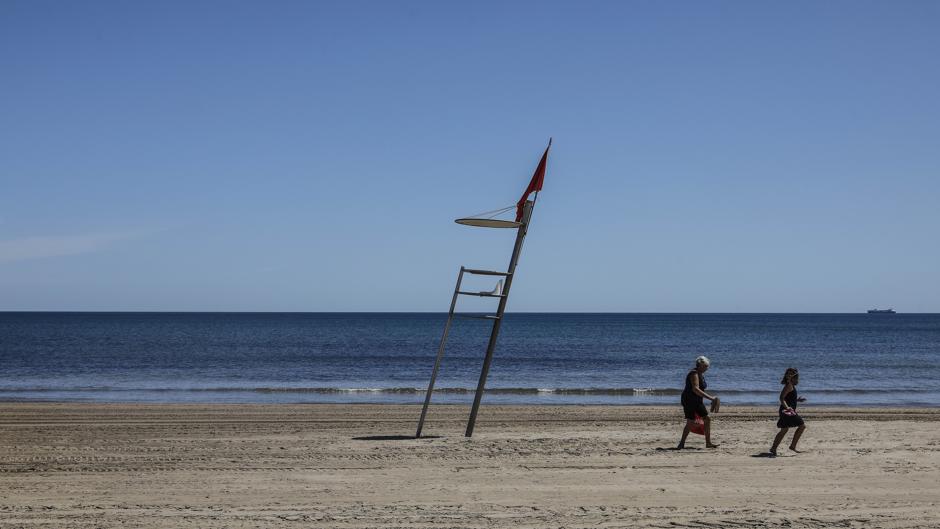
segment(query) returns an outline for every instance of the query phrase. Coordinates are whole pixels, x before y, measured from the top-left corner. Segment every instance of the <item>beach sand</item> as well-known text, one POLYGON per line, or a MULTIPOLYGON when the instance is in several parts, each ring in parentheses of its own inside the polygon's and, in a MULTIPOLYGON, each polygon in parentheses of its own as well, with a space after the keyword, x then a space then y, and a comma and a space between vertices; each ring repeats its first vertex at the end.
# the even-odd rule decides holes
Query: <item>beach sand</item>
POLYGON ((803 409, 809 427, 800 446, 808 452, 771 459, 754 456, 767 450, 775 430, 776 408, 737 408, 727 403, 715 419, 716 450, 705 450, 702 436, 691 436, 689 450, 673 451, 683 423, 679 407, 605 406, 483 406, 473 439, 463 438, 468 406, 433 406, 424 431, 430 438, 412 439, 419 406, 333 405, 176 405, 0 403, 0 527, 489 527, 781 527, 940 528, 940 409, 803 409))

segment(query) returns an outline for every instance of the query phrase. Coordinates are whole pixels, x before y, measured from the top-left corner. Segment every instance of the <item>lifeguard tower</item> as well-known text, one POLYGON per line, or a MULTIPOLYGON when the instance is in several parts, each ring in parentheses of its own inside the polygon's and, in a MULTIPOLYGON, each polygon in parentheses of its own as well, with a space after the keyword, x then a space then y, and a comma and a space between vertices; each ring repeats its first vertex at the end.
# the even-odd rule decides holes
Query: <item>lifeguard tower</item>
POLYGON ((455 223, 476 227, 504 229, 517 229, 517 234, 506 272, 460 267, 447 318, 419 420, 415 437, 420 438, 441 362, 443 358, 449 330, 455 316, 492 320, 492 327, 465 435, 471 438, 483 395, 488 374, 509 295, 517 264, 539 192, 542 188, 551 139, 525 191, 517 204, 471 217, 455 219, 455 223), (459 296, 473 296, 498 299, 498 306, 494 314, 467 314, 455 312, 459 296), (499 277, 495 288, 491 291, 464 291, 461 287, 465 274, 499 277), (502 220, 495 217, 516 208, 515 220, 502 220), (529 198, 534 191, 535 197, 529 198))

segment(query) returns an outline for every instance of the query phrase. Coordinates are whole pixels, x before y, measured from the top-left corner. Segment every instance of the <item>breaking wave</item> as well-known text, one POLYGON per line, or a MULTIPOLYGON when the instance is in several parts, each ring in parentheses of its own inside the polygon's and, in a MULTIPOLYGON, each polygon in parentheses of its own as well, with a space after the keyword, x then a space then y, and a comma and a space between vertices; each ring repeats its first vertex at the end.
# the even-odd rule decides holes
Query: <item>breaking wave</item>
MULTIPOLYGON (((401 395, 425 393, 426 388, 414 387, 368 388, 312 387, 255 387, 247 386, 189 388, 185 387, 155 387, 127 388, 103 386, 60 387, 0 387, 0 393, 87 392, 129 392, 190 393, 247 393, 348 394, 396 394, 401 395)), ((497 387, 485 389, 487 394, 502 395, 627 396, 661 396, 680 395, 683 390, 674 388, 547 388, 525 387, 497 387)), ((932 391, 925 389, 812 389, 811 394, 882 394, 902 391, 906 393, 919 393, 932 391)), ((476 388, 454 387, 435 388, 434 393, 460 395, 474 393, 476 388)), ((717 392, 723 395, 746 394, 777 394, 776 390, 759 390, 723 389, 717 392)))

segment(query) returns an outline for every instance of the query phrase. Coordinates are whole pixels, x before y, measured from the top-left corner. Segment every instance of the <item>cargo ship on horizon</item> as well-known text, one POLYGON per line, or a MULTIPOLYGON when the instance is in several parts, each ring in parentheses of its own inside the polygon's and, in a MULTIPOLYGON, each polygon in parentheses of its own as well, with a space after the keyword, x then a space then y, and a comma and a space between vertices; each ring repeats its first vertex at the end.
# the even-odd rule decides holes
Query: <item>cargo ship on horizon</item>
POLYGON ((896 314, 896 311, 893 309, 869 309, 866 313, 873 314, 896 314))

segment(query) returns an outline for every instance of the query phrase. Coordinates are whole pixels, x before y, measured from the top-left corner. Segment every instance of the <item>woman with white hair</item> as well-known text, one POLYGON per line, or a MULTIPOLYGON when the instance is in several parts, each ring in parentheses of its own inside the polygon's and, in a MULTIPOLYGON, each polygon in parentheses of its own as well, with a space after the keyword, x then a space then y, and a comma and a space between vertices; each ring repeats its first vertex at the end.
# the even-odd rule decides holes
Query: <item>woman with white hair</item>
POLYGON ((683 449, 688 435, 697 416, 702 418, 704 423, 704 433, 707 448, 716 448, 718 445, 711 443, 709 413, 704 405, 703 398, 712 401, 712 408, 717 411, 717 407, 720 403, 718 397, 705 392, 707 385, 703 375, 709 369, 710 361, 706 356, 698 356, 695 361, 695 368, 688 373, 685 380, 685 387, 681 396, 681 401, 687 421, 679 443, 676 449, 683 449))

